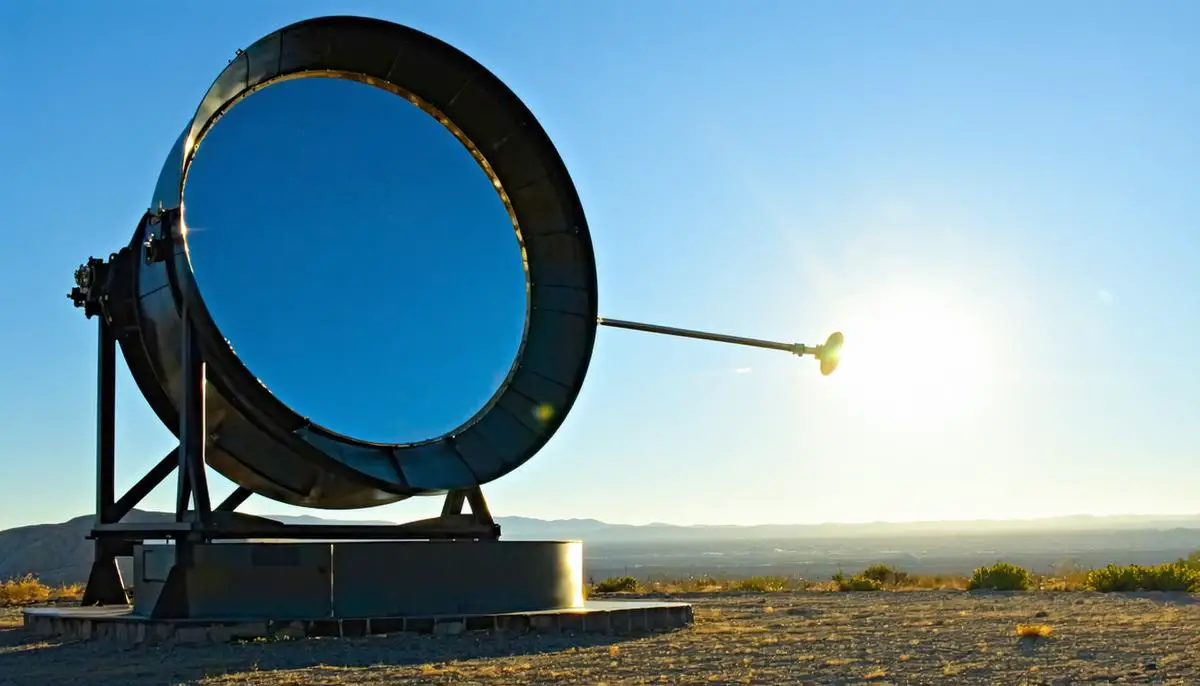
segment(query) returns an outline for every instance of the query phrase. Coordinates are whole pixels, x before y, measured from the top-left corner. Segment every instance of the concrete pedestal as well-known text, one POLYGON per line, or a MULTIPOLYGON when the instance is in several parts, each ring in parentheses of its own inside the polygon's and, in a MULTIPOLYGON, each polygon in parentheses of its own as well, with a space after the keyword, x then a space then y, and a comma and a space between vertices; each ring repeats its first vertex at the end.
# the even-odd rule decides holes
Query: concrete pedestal
POLYGON ((134 606, 31 608, 24 612, 25 627, 39 634, 79 640, 109 640, 126 643, 171 642, 218 642, 265 637, 360 636, 406 632, 450 635, 473 631, 635 634, 681 628, 692 623, 692 607, 684 603, 648 601, 583 601, 582 544, 576 541, 433 541, 237 542, 181 546, 161 544, 135 546, 134 606))
POLYGON ((134 548, 134 616, 163 619, 252 619, 297 620, 492 614, 532 611, 579 609, 583 607, 582 543, 575 541, 449 541, 227 542, 182 546, 166 544, 140 545, 134 548))

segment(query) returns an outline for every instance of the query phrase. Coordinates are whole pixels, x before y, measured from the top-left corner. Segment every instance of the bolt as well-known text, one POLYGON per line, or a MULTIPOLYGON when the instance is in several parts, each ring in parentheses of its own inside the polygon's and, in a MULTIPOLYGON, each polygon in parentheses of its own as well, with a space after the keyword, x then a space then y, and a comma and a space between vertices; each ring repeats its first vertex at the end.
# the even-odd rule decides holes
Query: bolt
POLYGON ((166 239, 155 236, 151 236, 143 245, 145 252, 145 260, 147 264, 151 264, 163 261, 167 258, 168 248, 166 239))

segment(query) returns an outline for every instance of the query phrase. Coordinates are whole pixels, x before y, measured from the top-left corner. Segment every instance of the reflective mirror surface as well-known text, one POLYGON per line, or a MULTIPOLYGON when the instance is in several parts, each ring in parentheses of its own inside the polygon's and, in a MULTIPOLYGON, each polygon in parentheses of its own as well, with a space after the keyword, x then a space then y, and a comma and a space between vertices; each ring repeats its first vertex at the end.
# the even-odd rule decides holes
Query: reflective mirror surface
POLYGON ((362 83, 330 78, 308 78, 276 83, 232 107, 203 139, 188 174, 183 202, 190 257, 201 292, 212 317, 248 369, 293 410, 336 432, 370 441, 403 443, 430 439, 458 427, 486 404, 510 371, 521 341, 526 305, 525 275, 518 242, 508 213, 490 180, 462 143, 437 121, 402 97, 362 83))

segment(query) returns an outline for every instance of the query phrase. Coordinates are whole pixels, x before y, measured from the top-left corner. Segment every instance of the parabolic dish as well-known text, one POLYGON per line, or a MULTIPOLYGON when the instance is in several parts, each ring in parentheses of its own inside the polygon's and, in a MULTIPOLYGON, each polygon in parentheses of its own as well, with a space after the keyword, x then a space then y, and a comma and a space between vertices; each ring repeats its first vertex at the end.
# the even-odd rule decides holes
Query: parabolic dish
MULTIPOLYGON (((581 389, 589 365, 597 327, 597 283, 593 251, 583 209, 564 164, 544 130, 516 95, 488 70, 454 47, 414 29, 378 20, 356 17, 325 17, 299 22, 267 35, 237 55, 214 82, 167 157, 150 208, 162 212, 160 220, 144 219, 130 245, 142 257, 129 280, 133 297, 127 320, 115 329, 131 373, 159 418, 177 432, 182 383, 181 346, 184 317, 190 318, 207 371, 207 463, 243 488, 285 503, 314 508, 359 508, 480 485, 501 477, 530 459, 560 427, 581 389), (494 396, 471 419, 444 435, 413 443, 377 443, 339 434, 307 419, 274 396, 237 357, 205 306, 189 256, 183 190, 196 148, 220 117, 243 98, 281 81, 307 77, 345 78, 375 86, 405 98, 438 120, 463 143, 490 177, 507 208, 524 253, 528 298, 524 334, 514 365, 494 396), (167 247, 165 260, 158 252, 152 245, 167 247)), ((330 234, 329 241, 363 241, 365 237, 330 234)), ((279 284, 280 297, 286 297, 287 284, 279 284)))

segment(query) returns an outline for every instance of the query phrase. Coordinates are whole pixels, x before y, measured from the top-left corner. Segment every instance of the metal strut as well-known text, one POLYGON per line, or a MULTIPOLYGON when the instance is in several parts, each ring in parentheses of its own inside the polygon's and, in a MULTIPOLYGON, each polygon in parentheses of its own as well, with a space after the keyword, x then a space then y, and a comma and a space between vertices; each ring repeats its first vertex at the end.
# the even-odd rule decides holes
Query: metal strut
MULTIPOLYGON (((118 513, 115 498, 115 392, 116 378, 115 341, 103 316, 99 320, 97 343, 98 351, 96 460, 96 493, 94 529, 119 520, 125 513, 118 513)), ((81 603, 86 606, 94 605, 125 604, 129 602, 116 560, 120 550, 112 541, 97 539, 93 541, 93 562, 81 603)))
POLYGON ((597 319, 598 324, 605 326, 705 340, 790 352, 798 355, 802 355, 815 348, 798 343, 789 343, 706 332, 687 329, 605 318, 601 317, 597 319))
POLYGON ((812 355, 819 361, 822 375, 830 375, 837 367, 844 338, 842 333, 836 332, 830 335, 824 344, 813 346, 797 343, 789 343, 706 332, 695 330, 597 317, 597 325, 661 334, 790 352, 798 356, 812 355))
POLYGON ((196 529, 206 530, 212 528, 212 510, 205 470, 206 428, 205 398, 206 386, 206 365, 200 354, 195 336, 193 323, 185 310, 183 320, 182 353, 183 381, 179 436, 179 473, 175 517, 176 522, 190 521, 196 529))

